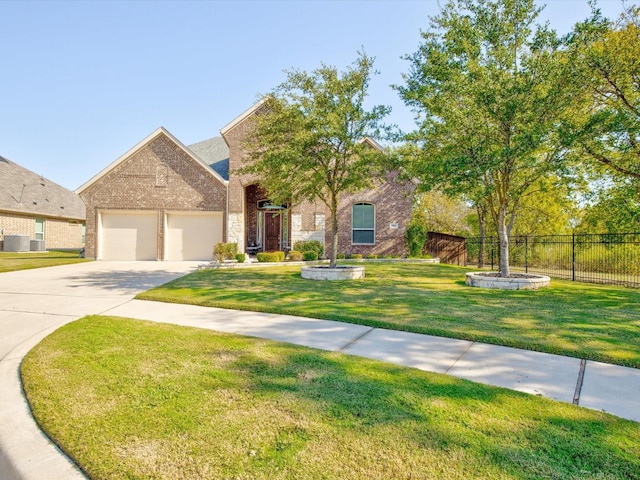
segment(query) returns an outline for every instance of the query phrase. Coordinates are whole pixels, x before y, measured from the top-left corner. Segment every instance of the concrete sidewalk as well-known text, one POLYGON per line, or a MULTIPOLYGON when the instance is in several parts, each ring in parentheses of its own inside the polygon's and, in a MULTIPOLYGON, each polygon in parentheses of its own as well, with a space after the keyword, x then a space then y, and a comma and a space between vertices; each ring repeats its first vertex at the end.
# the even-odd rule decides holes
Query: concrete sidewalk
POLYGON ((321 349, 381 360, 427 371, 441 373, 482 383, 511 389, 608 412, 620 417, 640 422, 640 370, 549 354, 480 343, 369 327, 309 318, 185 305, 132 300, 105 312, 110 315, 195 327, 286 342, 321 349))
POLYGON ((81 479, 86 477, 48 439, 38 428, 25 401, 19 379, 19 366, 25 354, 43 338, 64 324, 89 314, 105 314, 202 328, 287 342, 305 346, 371 358, 525 392, 608 412, 623 418, 640 421, 640 370, 552 355, 478 343, 299 317, 132 300, 137 293, 185 274, 197 268, 195 263, 124 262, 94 262, 68 266, 0 274, 0 479, 81 479))

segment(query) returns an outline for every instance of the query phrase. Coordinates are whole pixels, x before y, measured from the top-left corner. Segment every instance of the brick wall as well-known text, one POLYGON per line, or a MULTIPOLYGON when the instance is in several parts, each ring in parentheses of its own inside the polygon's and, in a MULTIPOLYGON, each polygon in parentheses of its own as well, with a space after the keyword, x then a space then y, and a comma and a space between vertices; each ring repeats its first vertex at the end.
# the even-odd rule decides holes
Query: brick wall
POLYGON ((4 240, 4 235, 29 235, 30 239, 35 239, 35 217, 8 213, 0 213, 0 240, 4 240))
POLYGON ((245 174, 243 175, 236 173, 243 165, 247 158, 243 148, 243 143, 247 135, 250 133, 252 126, 251 118, 249 117, 235 126, 224 134, 223 136, 229 148, 229 204, 228 202, 229 213, 245 213, 244 187, 256 183, 258 179, 254 176, 245 174))
MULTIPOLYGON (((392 173, 387 175, 386 180, 374 188, 341 197, 338 208, 338 253, 352 254, 401 255, 406 255, 405 232, 411 218, 413 183, 398 181, 397 174, 392 173), (353 245, 351 237, 352 215, 352 206, 356 203, 369 203, 375 206, 375 245, 353 245)), ((326 245, 331 245, 330 230, 330 220, 329 216, 326 221, 327 225, 327 234, 326 245)))
POLYGON ((45 246, 47 249, 64 248, 80 248, 83 246, 82 239, 82 222, 57 219, 49 219, 45 218, 45 246))
MULTIPOLYGON (((4 242, 4 235, 18 234, 23 235, 28 235, 31 240, 36 239, 35 222, 36 218, 44 218, 44 229, 45 249, 72 248, 80 248, 83 246, 82 239, 82 221, 78 220, 53 218, 41 216, 29 216, 2 212, 0 215, 0 243, 4 242)), ((0 252, 2 249, 2 244, 0 244, 0 252)))
MULTIPOLYGON (((79 194, 87 206, 86 255, 92 258, 96 256, 98 210, 142 210, 158 212, 158 258, 164 258, 164 223, 161 219, 166 211, 217 211, 224 212, 226 208, 226 186, 197 163, 165 134, 160 133, 83 191, 79 194)), ((223 231, 223 239, 227 235, 223 231)))

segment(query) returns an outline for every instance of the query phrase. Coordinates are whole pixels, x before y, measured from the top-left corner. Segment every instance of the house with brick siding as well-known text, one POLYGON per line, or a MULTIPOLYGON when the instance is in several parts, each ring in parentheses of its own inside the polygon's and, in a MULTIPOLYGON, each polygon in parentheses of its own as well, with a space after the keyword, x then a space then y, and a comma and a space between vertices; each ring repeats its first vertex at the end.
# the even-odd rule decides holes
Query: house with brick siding
POLYGON ((0 251, 5 250, 5 236, 23 236, 29 239, 29 251, 33 244, 49 249, 81 249, 84 243, 85 206, 79 196, 71 191, 5 158, 0 156, 0 251), (31 239, 42 241, 32 243, 31 239))
MULTIPOLYGON (((270 201, 258 178, 236 173, 246 160, 243 144, 252 127, 252 118, 259 110, 259 102, 220 130, 221 136, 186 146, 163 127, 158 129, 79 188, 77 192, 87 207, 86 252, 87 257, 108 260, 211 260, 214 243, 223 242, 237 243, 240 251, 261 251, 290 250, 298 240, 316 240, 330 246, 329 218, 326 206, 320 202, 305 202, 299 205, 277 205, 270 201)), ((397 175, 391 173, 374 188, 345 196, 339 200, 339 253, 354 254, 401 255, 405 253, 405 231, 411 215, 413 185, 398 179, 397 175)), ((375 148, 379 148, 375 142, 368 140, 375 148)))

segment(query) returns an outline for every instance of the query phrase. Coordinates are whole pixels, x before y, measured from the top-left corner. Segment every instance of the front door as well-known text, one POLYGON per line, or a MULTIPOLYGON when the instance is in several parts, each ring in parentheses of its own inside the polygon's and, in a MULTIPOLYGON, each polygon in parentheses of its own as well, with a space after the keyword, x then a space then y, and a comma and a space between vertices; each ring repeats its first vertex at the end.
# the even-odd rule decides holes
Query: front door
POLYGON ((275 251, 280 250, 280 243, 281 221, 282 215, 281 213, 265 212, 264 251, 275 251))

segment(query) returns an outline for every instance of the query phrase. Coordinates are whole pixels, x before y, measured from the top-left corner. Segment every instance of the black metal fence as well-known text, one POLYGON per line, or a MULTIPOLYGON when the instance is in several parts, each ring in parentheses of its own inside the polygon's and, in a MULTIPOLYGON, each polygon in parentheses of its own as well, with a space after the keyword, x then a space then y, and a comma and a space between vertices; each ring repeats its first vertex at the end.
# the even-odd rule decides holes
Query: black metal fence
MULTIPOLYGON (((585 234, 529 236, 515 236, 510 238, 509 251, 511 269, 516 272, 526 272, 542 274, 557 278, 593 283, 614 284, 640 288, 640 232, 626 234, 585 234)), ((499 267, 499 243, 497 237, 486 237, 484 245, 484 266, 496 271, 499 267)), ((481 238, 467 238, 466 247, 467 255, 466 264, 478 266, 481 248, 481 238)))

